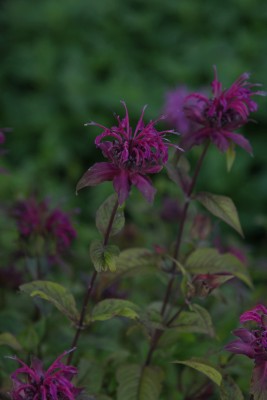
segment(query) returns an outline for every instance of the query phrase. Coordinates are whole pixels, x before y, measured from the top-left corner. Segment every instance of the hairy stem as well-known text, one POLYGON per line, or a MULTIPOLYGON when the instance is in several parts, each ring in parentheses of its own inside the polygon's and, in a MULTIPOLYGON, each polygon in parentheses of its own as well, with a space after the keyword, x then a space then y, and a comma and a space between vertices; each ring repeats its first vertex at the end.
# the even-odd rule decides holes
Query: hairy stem
MULTIPOLYGON (((75 348, 76 347, 82 330, 83 330, 84 326, 83 326, 86 313, 87 306, 91 296, 97 276, 98 275, 97 271, 94 271, 90 281, 84 298, 80 316, 75 335, 72 342, 71 348, 75 348)), ((113 208, 108 225, 105 235, 103 243, 105 247, 108 243, 112 227, 117 210, 119 205, 118 200, 117 200, 113 208)), ((67 360, 67 364, 70 364, 72 360, 73 354, 73 352, 70 352, 67 360)))

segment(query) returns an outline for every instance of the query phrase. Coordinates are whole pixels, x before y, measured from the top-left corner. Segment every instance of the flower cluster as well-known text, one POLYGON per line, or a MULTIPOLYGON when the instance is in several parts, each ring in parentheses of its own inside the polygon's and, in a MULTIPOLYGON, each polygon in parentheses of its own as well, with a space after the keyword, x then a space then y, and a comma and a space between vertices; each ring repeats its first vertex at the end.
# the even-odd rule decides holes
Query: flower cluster
POLYGON ((62 355, 61 354, 45 372, 42 361, 36 358, 33 359, 30 367, 16 357, 10 357, 19 363, 22 366, 10 375, 13 382, 13 389, 11 393, 12 399, 13 400, 75 400, 81 391, 81 389, 74 386, 71 382, 72 378, 78 373, 77 368, 73 366, 68 366, 62 363, 61 359, 71 351, 65 351, 62 355))
POLYGON ((53 210, 49 209, 48 201, 44 200, 39 202, 33 197, 30 197, 29 199, 17 202, 12 208, 11 213, 16 222, 20 236, 23 240, 27 240, 33 237, 41 236, 46 241, 51 241, 56 243, 56 252, 59 254, 65 251, 70 245, 77 234, 72 226, 68 215, 57 208, 53 210))
POLYGON ((249 322, 256 324, 256 327, 252 329, 240 328, 233 331, 234 335, 238 337, 238 339, 231 342, 225 346, 226 350, 235 354, 242 354, 254 360, 254 366, 252 374, 250 392, 255 399, 267 399, 267 309, 264 305, 260 304, 251 309, 240 316, 240 322, 243 324, 249 322))
POLYGON ((168 161, 168 148, 165 134, 174 131, 156 131, 155 124, 160 120, 150 121, 146 126, 143 121, 144 107, 134 132, 130 125, 128 111, 125 103, 122 101, 126 114, 122 120, 118 115, 117 118, 118 126, 108 128, 97 123, 92 122, 87 125, 95 125, 104 130, 96 139, 95 143, 98 148, 100 148, 104 156, 109 161, 94 164, 82 177, 77 185, 77 191, 88 186, 94 186, 105 181, 113 181, 114 188, 118 195, 120 205, 127 199, 132 185, 136 186, 148 201, 152 202, 156 191, 153 187, 150 180, 146 175, 157 173, 161 170, 163 165, 168 161))
POLYGON ((200 144, 209 138, 222 152, 227 150, 229 146, 235 144, 241 147, 249 153, 253 153, 250 143, 241 135, 233 132, 247 123, 251 112, 257 111, 257 104, 250 98, 255 95, 266 95, 261 91, 251 91, 252 88, 260 85, 248 83, 249 73, 242 74, 232 85, 230 88, 223 90, 221 82, 218 81, 216 69, 215 67, 215 76, 212 85, 212 97, 209 98, 201 93, 194 93, 186 97, 184 107, 187 118, 191 121, 198 124, 199 128, 186 138, 186 146, 189 147, 200 144))

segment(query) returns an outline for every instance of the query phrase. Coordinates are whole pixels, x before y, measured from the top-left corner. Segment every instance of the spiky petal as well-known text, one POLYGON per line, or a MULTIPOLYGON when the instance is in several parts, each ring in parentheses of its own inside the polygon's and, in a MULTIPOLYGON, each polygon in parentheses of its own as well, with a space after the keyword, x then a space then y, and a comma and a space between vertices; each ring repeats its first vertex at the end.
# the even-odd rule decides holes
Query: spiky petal
POLYGON ((109 128, 94 122, 87 124, 97 126, 102 129, 102 133, 98 135, 95 141, 96 146, 101 150, 104 156, 109 161, 97 163, 87 170, 79 181, 76 188, 77 191, 88 186, 94 186, 106 181, 112 181, 114 188, 118 195, 120 205, 127 199, 132 185, 136 186, 146 199, 150 202, 154 200, 155 191, 147 174, 154 174, 159 172, 168 159, 168 144, 164 134, 174 131, 157 131, 155 125, 160 120, 151 121, 145 126, 143 119, 144 112, 146 107, 143 108, 140 118, 134 131, 130 125, 128 112, 125 102, 122 103, 125 109, 125 117, 121 119, 118 115, 117 118, 117 125, 109 128))
POLYGON ((200 93, 194 93, 186 97, 185 106, 185 113, 188 119, 198 124, 199 128, 186 138, 186 145, 189 147, 200 144, 209 138, 222 152, 226 151, 232 143, 241 147, 250 154, 252 153, 252 148, 248 140, 243 136, 234 132, 235 130, 240 128, 248 122, 250 113, 257 111, 257 103, 252 98, 252 96, 259 95, 266 95, 266 93, 261 91, 252 91, 252 88, 260 85, 256 84, 252 84, 248 82, 249 74, 247 73, 242 74, 228 89, 223 90, 221 82, 218 81, 216 68, 214 67, 215 76, 211 85, 212 89, 212 97, 210 98, 200 93))

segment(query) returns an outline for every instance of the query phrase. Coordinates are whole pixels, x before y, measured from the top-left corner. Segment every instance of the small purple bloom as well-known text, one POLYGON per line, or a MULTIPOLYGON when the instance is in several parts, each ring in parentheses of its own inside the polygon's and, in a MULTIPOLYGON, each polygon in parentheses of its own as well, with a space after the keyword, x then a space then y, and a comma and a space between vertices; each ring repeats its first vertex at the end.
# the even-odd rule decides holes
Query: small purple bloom
POLYGON ((240 323, 253 322, 257 324, 256 329, 251 329, 241 328, 237 329, 232 333, 239 338, 231 342, 225 346, 225 349, 236 354, 242 354, 254 360, 255 365, 253 371, 251 387, 251 392, 254 396, 254 400, 262 400, 267 398, 267 308, 263 305, 259 304, 252 309, 243 313, 240 317, 240 323))
POLYGON ((70 222, 69 216, 65 213, 64 213, 59 209, 55 209, 48 215, 45 226, 46 232, 56 238, 57 245, 57 249, 59 253, 63 252, 70 246, 72 241, 76 236, 76 232, 72 226, 70 222))
POLYGON ((15 219, 21 239, 27 241, 31 238, 40 236, 47 242, 55 242, 57 253, 59 254, 65 251, 71 244, 76 235, 75 231, 71 224, 69 216, 58 208, 50 210, 48 201, 45 200, 38 202, 33 196, 28 199, 16 202, 11 211, 11 216, 15 219))
POLYGON ((223 90, 221 82, 218 81, 216 68, 214 67, 215 76, 212 85, 212 97, 210 98, 200 93, 194 93, 188 96, 185 101, 185 113, 188 119, 196 123, 201 127, 186 137, 186 146, 189 147, 200 144, 207 139, 211 140, 222 152, 226 151, 232 143, 241 147, 249 153, 253 153, 250 143, 241 135, 234 132, 248 122, 250 113, 257 110, 257 103, 250 98, 255 95, 264 95, 267 93, 260 91, 251 91, 252 88, 260 85, 256 84, 252 84, 248 82, 249 74, 247 73, 242 74, 232 85, 230 88, 223 90))
POLYGON ((13 382, 13 389, 11 393, 12 399, 13 400, 75 400, 80 393, 82 389, 75 387, 71 382, 72 379, 78 372, 76 367, 62 364, 61 359, 74 349, 66 351, 56 359, 50 367, 45 372, 42 361, 36 358, 33 359, 30 367, 15 356, 11 358, 17 361, 22 366, 10 375, 13 382))
POLYGON ((117 115, 118 126, 109 128, 94 122, 90 123, 86 125, 96 125, 104 131, 96 138, 95 143, 98 148, 100 148, 103 154, 109 161, 94 164, 82 177, 77 184, 77 191, 88 186, 94 186, 106 181, 113 181, 114 188, 118 195, 120 205, 127 199, 132 185, 136 186, 148 201, 152 203, 156 191, 147 175, 159 172, 168 159, 168 148, 165 134, 173 131, 156 131, 155 124, 160 120, 150 121, 146 126, 143 121, 144 107, 134 132, 131 128, 126 104, 122 101, 126 114, 123 120, 117 115))
POLYGON ((194 122, 186 117, 184 110, 184 103, 185 99, 189 96, 190 92, 185 85, 180 85, 175 89, 167 92, 165 98, 166 98, 164 108, 164 114, 166 117, 166 121, 178 131, 183 136, 189 134, 193 131, 196 126, 194 122))

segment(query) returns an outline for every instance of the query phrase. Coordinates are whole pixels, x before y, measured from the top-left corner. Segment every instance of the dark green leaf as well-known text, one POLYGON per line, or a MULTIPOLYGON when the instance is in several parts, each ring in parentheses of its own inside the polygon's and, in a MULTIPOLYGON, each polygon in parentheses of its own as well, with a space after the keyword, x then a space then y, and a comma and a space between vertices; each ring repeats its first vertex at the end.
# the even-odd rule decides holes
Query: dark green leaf
MULTIPOLYGON (((97 211, 96 216, 96 224, 97 228, 102 235, 105 236, 107 231, 112 213, 115 206, 118 200, 117 198, 117 194, 113 194, 107 198, 97 211)), ((125 221, 123 207, 119 207, 115 215, 110 232, 110 236, 116 235, 124 227, 125 221)))
POLYGON ((101 301, 94 307, 90 316, 87 316, 87 320, 88 320, 95 321, 102 321, 110 319, 114 317, 125 317, 131 319, 138 319, 140 310, 137 305, 127 300, 115 299, 106 299, 101 301))
POLYGON ((117 400, 158 400, 159 398, 163 376, 162 370, 156 367, 148 366, 150 367, 145 367, 137 365, 126 365, 117 370, 117 378, 119 385, 117 395, 117 400))
POLYGON ((222 380, 222 376, 221 372, 214 367, 209 364, 205 361, 204 361, 197 359, 190 359, 192 360, 178 361, 174 361, 174 363, 182 364, 190 367, 204 374, 220 387, 222 380))
POLYGON ((71 321, 76 322, 79 320, 79 314, 76 308, 75 300, 72 294, 67 289, 60 285, 56 283, 48 281, 34 281, 29 283, 21 285, 20 290, 26 293, 32 297, 37 296, 49 302, 55 306, 58 310, 68 317, 71 321))
POLYGON ((120 253, 120 251, 118 247, 113 245, 108 245, 104 246, 102 242, 99 240, 95 240, 97 241, 93 241, 90 247, 90 256, 95 268, 97 272, 105 271, 109 271, 108 270, 112 272, 116 271, 118 257, 120 253))
POLYGON ((233 275, 241 280, 249 286, 252 287, 252 283, 247 269, 236 257, 229 253, 220 254, 216 249, 210 248, 199 248, 190 254, 185 263, 185 267, 187 271, 193 274, 212 274, 225 272, 233 275))
POLYGON ((206 309, 197 304, 192 304, 190 307, 190 311, 182 311, 179 316, 172 324, 172 329, 176 329, 179 332, 193 332, 206 334, 214 338, 214 331, 212 321, 210 315, 206 309))
POLYGON ((232 200, 228 197, 219 195, 215 195, 210 193, 204 192, 200 192, 195 197, 206 209, 229 225, 233 228, 243 237, 243 233, 236 208, 232 200))

